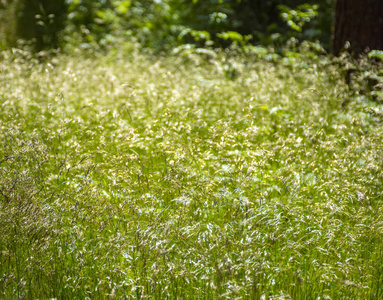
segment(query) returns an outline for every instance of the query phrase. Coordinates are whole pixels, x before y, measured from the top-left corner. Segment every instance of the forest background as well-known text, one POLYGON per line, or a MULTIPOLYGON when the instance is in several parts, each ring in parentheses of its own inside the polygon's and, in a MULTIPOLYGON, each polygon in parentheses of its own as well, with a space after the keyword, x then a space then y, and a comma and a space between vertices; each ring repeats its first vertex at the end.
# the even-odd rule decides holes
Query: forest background
POLYGON ((53 1, 39 0, 2 0, 0 4, 0 37, 2 41, 2 47, 15 47, 20 39, 32 41, 35 51, 67 45, 74 47, 111 48, 126 42, 137 42, 146 49, 150 48, 157 52, 181 47, 180 51, 184 50, 191 51, 196 48, 215 49, 234 45, 251 52, 263 51, 248 45, 260 45, 271 48, 279 52, 288 45, 293 50, 303 41, 317 43, 317 50, 321 48, 336 55, 345 49, 356 55, 366 50, 382 50, 383 12, 382 5, 377 2, 318 0, 301 1, 297 0, 282 1, 278 0, 259 1, 241 0, 212 0, 202 1, 174 0, 140 1, 103 0, 97 1, 81 0, 57 0, 53 1))
POLYGON ((38 50, 66 45, 78 46, 83 48, 90 47, 112 48, 118 41, 139 42, 142 46, 158 51, 169 50, 182 45, 182 49, 227 47, 231 44, 273 46, 276 50, 286 45, 288 40, 295 46, 298 41, 305 40, 320 43, 326 50, 330 49, 331 29, 334 12, 334 4, 332 0, 312 0, 308 1, 290 0, 286 1, 276 0, 261 1, 257 0, 228 1, 222 0, 193 1, 185 0, 132 1, 110 0, 91 1, 87 0, 57 0, 53 1, 33 0, 26 1, 20 0, 9 1, 3 0, 0 7, 2 27, 2 47, 9 45, 15 46, 18 39, 35 40, 35 45, 38 50))

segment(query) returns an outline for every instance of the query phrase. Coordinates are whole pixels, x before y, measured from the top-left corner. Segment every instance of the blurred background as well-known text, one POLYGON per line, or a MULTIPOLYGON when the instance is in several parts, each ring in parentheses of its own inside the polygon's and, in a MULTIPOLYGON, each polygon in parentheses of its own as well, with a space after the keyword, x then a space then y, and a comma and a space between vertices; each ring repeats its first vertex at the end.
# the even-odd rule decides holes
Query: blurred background
POLYGON ((338 53, 346 47, 358 54, 367 47, 371 49, 383 49, 383 2, 372 0, 357 0, 353 1, 339 0, 176 0, 0 0, 0 45, 2 49, 19 46, 26 43, 38 51, 51 48, 104 50, 118 48, 125 44, 137 43, 142 48, 158 52, 171 50, 180 52, 198 49, 226 49, 233 46, 249 51, 261 51, 256 46, 268 47, 280 52, 289 47, 293 49, 305 40, 321 51, 338 53))
POLYGON ((258 45, 280 47, 290 40, 307 40, 320 43, 324 49, 330 49, 331 31, 334 9, 334 0, 194 0, 25 0, 0 0, 1 36, 1 48, 17 46, 20 39, 30 41, 37 50, 67 46, 85 48, 95 47, 100 48, 114 47, 121 42, 138 42, 141 46, 158 51, 170 50, 180 46, 212 48, 219 47, 228 47, 232 44, 243 45, 258 45))

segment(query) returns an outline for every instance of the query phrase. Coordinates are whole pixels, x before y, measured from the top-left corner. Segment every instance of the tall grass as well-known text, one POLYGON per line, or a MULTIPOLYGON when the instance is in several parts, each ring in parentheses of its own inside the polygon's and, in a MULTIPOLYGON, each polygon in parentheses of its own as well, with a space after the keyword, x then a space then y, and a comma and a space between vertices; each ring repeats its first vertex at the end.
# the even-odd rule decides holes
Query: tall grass
POLYGON ((3 52, 0 69, 0 297, 79 299, 115 298, 194 299, 383 299, 383 132, 381 115, 383 108, 363 95, 350 91, 336 67, 326 58, 319 59, 271 62, 224 56, 209 60, 194 55, 184 59, 176 57, 154 59, 137 54, 123 55, 116 53, 105 56, 59 56, 48 62, 38 63, 26 52, 13 53, 3 52))

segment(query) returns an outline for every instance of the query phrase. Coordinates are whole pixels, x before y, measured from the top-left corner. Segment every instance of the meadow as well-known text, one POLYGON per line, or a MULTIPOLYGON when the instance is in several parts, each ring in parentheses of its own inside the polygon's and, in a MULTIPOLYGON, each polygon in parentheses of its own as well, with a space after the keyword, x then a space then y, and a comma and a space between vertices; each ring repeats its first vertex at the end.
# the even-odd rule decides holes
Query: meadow
POLYGON ((366 94, 350 88, 345 82, 342 70, 327 57, 271 60, 219 54, 212 58, 207 53, 167 57, 144 55, 135 50, 105 54, 59 55, 41 62, 26 51, 1 52, 0 67, 0 298, 49 299, 383 299, 383 106, 366 94))

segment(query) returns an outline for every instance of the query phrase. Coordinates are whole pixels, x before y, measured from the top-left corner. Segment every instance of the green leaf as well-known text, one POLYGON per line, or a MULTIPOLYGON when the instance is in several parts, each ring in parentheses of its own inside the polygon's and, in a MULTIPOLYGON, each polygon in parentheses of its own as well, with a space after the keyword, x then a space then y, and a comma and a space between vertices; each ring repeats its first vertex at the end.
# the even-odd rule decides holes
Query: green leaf
POLYGON ((372 58, 376 58, 382 61, 383 61, 383 51, 381 50, 373 50, 368 53, 368 57, 371 59, 372 58))
POLYGON ((117 12, 121 14, 125 14, 128 10, 128 9, 131 5, 131 1, 122 1, 116 8, 117 12))

